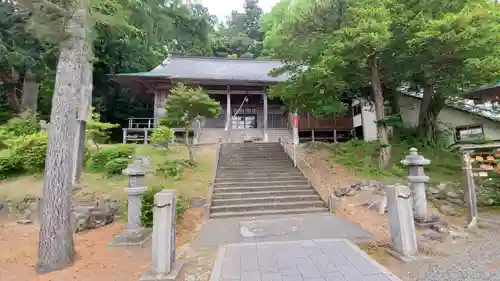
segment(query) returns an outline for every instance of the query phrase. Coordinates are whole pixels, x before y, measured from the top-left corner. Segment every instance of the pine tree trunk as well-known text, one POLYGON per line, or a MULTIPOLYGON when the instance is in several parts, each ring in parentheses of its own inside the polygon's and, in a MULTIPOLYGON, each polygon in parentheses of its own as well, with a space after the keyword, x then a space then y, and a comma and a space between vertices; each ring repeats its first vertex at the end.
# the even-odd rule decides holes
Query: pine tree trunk
POLYGON ((37 110, 37 106, 39 91, 39 86, 36 80, 36 76, 32 73, 30 69, 28 69, 24 76, 22 96, 21 103, 22 111, 29 111, 33 114, 35 114, 37 110))
POLYGON ((48 149, 46 157, 45 173, 43 189, 43 200, 39 238, 38 257, 36 267, 37 273, 46 273, 62 269, 72 264, 75 255, 72 226, 70 217, 71 207, 70 190, 72 162, 72 151, 74 142, 78 97, 77 89, 81 84, 82 61, 85 31, 84 26, 84 15, 86 11, 80 6, 67 22, 66 29, 67 37, 61 44, 51 111, 48 144, 48 149))
POLYGON ((189 156, 190 163, 192 164, 196 163, 194 161, 194 154, 193 156, 192 148, 190 144, 189 137, 189 129, 186 129, 185 132, 185 143, 187 147, 189 156))
MULTIPOLYGON (((385 120, 385 113, 384 100, 379 70, 378 63, 376 56, 372 56, 370 59, 371 73, 371 82, 374 102, 375 106, 375 110, 376 120, 385 120)), ((389 143, 389 139, 388 130, 386 124, 381 123, 377 123, 377 133, 380 144, 381 145, 379 157, 379 168, 384 169, 388 168, 390 162, 391 154, 391 149, 389 143)))
POLYGON ((429 118, 430 117, 429 112, 433 98, 434 94, 433 88, 429 85, 425 85, 423 88, 423 95, 419 112, 419 117, 418 122, 417 131, 421 137, 428 138, 429 134, 430 126, 431 126, 429 118))

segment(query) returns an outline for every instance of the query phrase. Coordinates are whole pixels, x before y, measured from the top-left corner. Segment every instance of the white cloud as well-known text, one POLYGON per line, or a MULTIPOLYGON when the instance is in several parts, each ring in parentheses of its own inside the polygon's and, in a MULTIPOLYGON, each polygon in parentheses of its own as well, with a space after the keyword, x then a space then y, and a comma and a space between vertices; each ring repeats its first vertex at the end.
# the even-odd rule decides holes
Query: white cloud
MULTIPOLYGON (((216 15, 220 20, 224 20, 226 16, 230 14, 232 10, 238 10, 242 11, 243 9, 244 0, 201 0, 202 4, 207 7, 210 13, 216 15)), ((259 6, 266 12, 270 11, 272 6, 279 2, 279 0, 259 0, 259 6)))

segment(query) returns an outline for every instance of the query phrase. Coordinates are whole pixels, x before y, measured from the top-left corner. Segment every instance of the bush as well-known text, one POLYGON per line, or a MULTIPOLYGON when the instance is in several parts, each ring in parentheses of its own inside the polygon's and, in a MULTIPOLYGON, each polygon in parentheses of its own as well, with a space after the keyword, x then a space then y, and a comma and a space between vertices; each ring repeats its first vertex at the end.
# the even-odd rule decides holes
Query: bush
POLYGON ((20 164, 19 157, 17 157, 13 154, 11 150, 7 149, 6 149, 0 151, 0 179, 4 179, 22 172, 22 167, 20 164))
POLYGON ((174 137, 174 132, 172 129, 162 125, 161 125, 153 131, 151 138, 151 142, 154 144, 162 144, 170 142, 174 137))
POLYGON ((89 167, 91 171, 98 172, 108 172, 106 167, 107 163, 113 160, 121 158, 131 158, 134 152, 134 147, 129 145, 124 144, 120 144, 115 146, 100 150, 96 152, 91 156, 90 161, 89 167))
POLYGON ((12 156, 19 159, 13 159, 12 161, 20 163, 22 165, 22 169, 27 172, 36 172, 43 171, 45 164, 45 159, 47 151, 48 145, 48 135, 46 131, 37 133, 21 137, 14 139, 10 142, 11 146, 12 156))
POLYGON ((184 171, 185 168, 193 166, 189 160, 168 160, 162 164, 160 164, 156 170, 157 173, 161 173, 165 175, 167 177, 175 179, 179 179, 184 171))
POLYGON ((129 158, 117 158, 111 160, 107 162, 105 166, 105 170, 108 175, 117 175, 121 174, 124 169, 126 169, 128 164, 130 160, 129 158))
MULTIPOLYGON (((155 194, 159 192, 164 189, 163 186, 153 186, 149 188, 144 194, 142 200, 141 219, 141 223, 143 227, 151 228, 153 225, 153 218, 154 198, 155 194)), ((182 216, 182 215, 188 207, 188 198, 182 195, 177 196, 176 209, 176 213, 178 217, 182 216)))
POLYGON ((34 134, 40 131, 41 127, 34 116, 30 115, 27 113, 11 119, 6 123, 0 126, 0 146, 4 148, 9 146, 8 142, 14 139, 22 136, 26 136, 34 134))

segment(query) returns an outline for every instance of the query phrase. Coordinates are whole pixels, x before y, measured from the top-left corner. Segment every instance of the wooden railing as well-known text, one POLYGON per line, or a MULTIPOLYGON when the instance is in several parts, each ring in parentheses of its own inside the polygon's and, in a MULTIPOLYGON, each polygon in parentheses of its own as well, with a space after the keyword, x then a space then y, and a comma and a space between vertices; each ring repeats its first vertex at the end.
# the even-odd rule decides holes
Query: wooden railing
POLYGON ((156 128, 156 125, 155 118, 129 118, 128 121, 128 128, 147 128, 149 129, 156 128))

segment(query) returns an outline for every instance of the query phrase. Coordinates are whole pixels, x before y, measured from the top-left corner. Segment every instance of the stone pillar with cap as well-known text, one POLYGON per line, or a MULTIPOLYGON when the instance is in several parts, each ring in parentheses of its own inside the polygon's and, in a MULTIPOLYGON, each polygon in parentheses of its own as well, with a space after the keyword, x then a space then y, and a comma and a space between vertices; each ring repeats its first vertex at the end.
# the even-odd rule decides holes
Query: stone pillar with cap
POLYGON ((391 236, 391 242, 390 247, 387 251, 395 257, 404 261, 410 261, 416 259, 418 248, 415 226, 413 219, 411 191, 409 187, 404 185, 391 185, 385 187, 387 198, 387 202, 389 221, 389 228, 391 236))
POLYGON ((143 281, 180 281, 184 280, 183 262, 176 259, 175 255, 176 241, 176 229, 175 225, 176 219, 176 195, 174 190, 164 190, 155 194, 154 202, 153 219, 152 257, 152 262, 149 270, 138 280, 143 281))
POLYGON ((128 177, 128 187, 124 189, 128 196, 127 212, 128 218, 126 228, 123 232, 114 237, 112 241, 108 246, 111 247, 142 246, 151 236, 151 231, 141 226, 142 195, 144 194, 147 189, 145 184, 146 168, 143 163, 142 159, 136 159, 133 164, 130 164, 122 173, 128 177))
POLYGON ((418 150, 415 148, 411 148, 409 154, 400 163, 408 167, 408 180, 410 184, 413 202, 413 210, 414 218, 417 223, 424 223, 429 221, 428 212, 427 200, 426 195, 426 187, 429 181, 429 177, 425 175, 424 170, 424 166, 430 164, 430 160, 418 154, 418 150))

